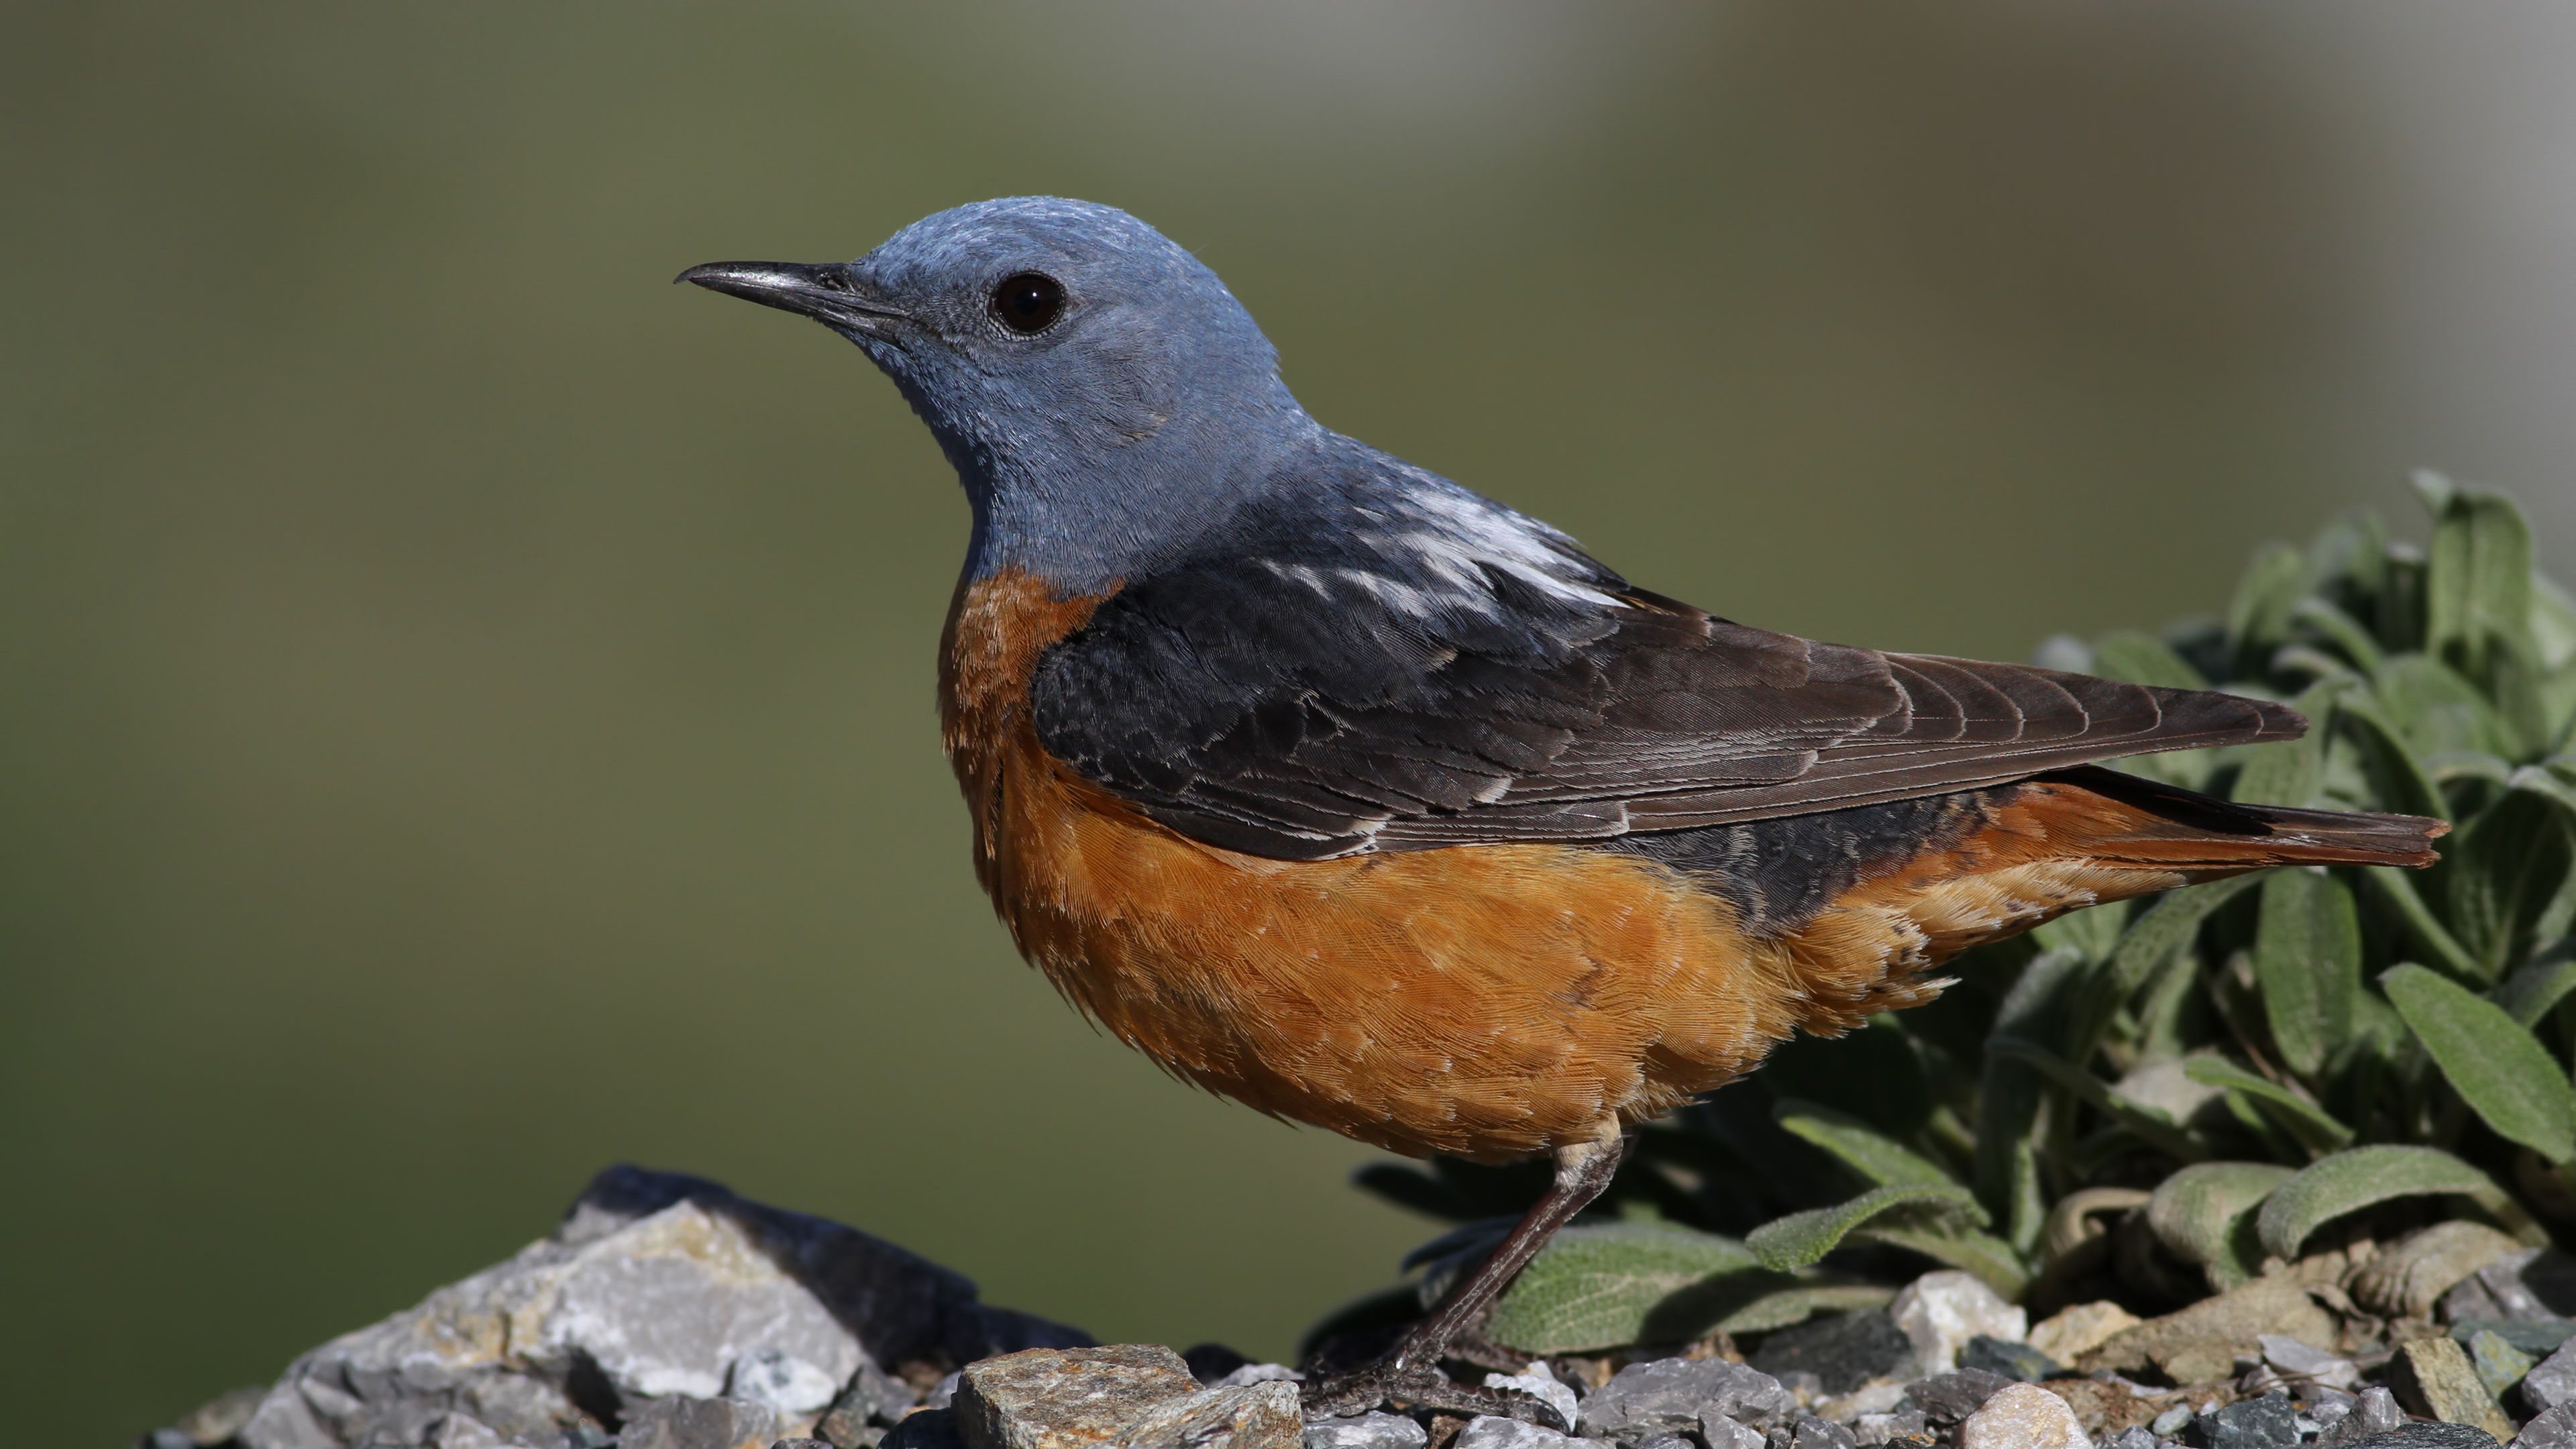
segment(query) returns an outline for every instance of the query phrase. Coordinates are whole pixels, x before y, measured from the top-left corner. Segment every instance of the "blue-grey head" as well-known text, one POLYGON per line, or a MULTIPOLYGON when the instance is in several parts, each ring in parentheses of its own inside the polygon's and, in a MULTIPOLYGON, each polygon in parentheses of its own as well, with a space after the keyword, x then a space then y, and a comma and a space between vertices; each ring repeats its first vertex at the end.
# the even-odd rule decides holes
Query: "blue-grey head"
POLYGON ((1338 441, 1307 417, 1278 377, 1275 352, 1246 310, 1199 260, 1130 214, 1099 204, 1039 196, 982 202, 928 216, 851 263, 718 262, 691 268, 678 279, 811 317, 856 343, 895 383, 935 433, 968 490, 977 519, 972 572, 1021 566, 1064 589, 1089 589, 1151 562, 1294 469, 1296 455, 1338 441))

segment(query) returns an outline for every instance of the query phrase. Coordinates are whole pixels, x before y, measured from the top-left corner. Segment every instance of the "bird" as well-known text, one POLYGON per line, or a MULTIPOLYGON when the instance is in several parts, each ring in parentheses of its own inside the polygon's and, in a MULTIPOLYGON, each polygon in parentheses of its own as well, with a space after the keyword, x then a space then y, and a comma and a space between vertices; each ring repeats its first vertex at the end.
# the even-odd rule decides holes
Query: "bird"
POLYGON ((1488 1258, 1376 1361, 1304 1385, 1310 1417, 1395 1403, 1495 1413, 1497 1392, 1451 1382, 1444 1366, 1551 1235, 1605 1190, 1635 1127, 1742 1076, 1797 1031, 1830 1036, 1937 995, 1950 957, 2074 910, 2276 866, 2431 864, 2443 821, 2227 802, 2102 765, 2147 752, 2293 741, 2307 722, 2279 703, 2004 664, 1821 643, 1739 622, 1633 585, 1545 523, 1322 425, 1295 400, 1253 316, 1199 258, 1125 210, 1069 198, 1009 197, 936 212, 849 263, 708 262, 675 279, 813 319, 858 346, 930 428, 971 502, 971 538, 939 646, 941 738, 972 818, 974 871, 1019 949, 1075 1008, 1179 1078, 1264 1112, 1406 1155, 1553 1159, 1552 1185, 1488 1258))

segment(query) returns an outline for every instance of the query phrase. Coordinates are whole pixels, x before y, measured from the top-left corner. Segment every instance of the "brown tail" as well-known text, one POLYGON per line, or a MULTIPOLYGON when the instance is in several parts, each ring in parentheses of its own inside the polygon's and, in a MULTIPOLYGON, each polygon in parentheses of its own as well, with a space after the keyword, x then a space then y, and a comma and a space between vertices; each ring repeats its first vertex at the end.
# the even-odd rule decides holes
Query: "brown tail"
POLYGON ((2219 874, 2290 864, 2344 864, 2421 868, 2439 859, 2430 843, 2452 828, 2443 820, 2408 815, 2337 812, 2231 802, 2097 766, 2087 766, 2036 777, 2041 780, 2075 786, 2131 808, 2135 822, 2093 842, 2103 860, 2219 874))

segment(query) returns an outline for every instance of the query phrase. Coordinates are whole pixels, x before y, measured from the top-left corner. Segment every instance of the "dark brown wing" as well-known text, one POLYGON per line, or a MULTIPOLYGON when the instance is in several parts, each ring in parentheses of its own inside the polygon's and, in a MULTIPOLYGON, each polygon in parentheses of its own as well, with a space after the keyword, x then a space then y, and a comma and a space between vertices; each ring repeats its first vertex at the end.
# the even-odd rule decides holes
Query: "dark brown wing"
POLYGON ((1031 691, 1040 739, 1051 752, 1176 830, 1224 848, 1290 859, 1509 841, 1582 840, 1796 814, 1958 790, 2133 753, 2297 738, 2305 721, 2276 704, 2226 694, 2153 688, 2023 666, 1873 652, 1754 629, 1633 589, 1597 609, 1538 599, 1433 619, 1410 597, 1360 578, 1339 594, 1303 574, 1235 564, 1162 574, 1123 590, 1042 660, 1031 691))

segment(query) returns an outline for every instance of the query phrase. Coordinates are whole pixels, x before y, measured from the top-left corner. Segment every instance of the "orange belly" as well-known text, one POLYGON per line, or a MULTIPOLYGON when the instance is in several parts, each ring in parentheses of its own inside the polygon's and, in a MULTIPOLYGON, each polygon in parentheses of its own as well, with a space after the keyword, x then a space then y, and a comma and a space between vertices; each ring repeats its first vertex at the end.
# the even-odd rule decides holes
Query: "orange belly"
POLYGON ((1920 975, 1965 945, 2018 931, 2069 908, 2180 883, 2174 871, 2101 867, 2054 848, 2041 800, 2009 807, 1968 841, 1903 862, 1848 892, 1795 934, 1766 938, 1740 931, 1728 904, 1679 873, 1638 857, 1577 846, 1518 843, 1286 863, 1205 846, 1157 824, 1047 755, 1034 734, 1025 695, 1037 654, 1086 620, 1097 599, 1057 600, 1037 581, 1007 574, 962 591, 950 620, 941 698, 947 746, 975 817, 978 874, 1023 953, 1082 1011, 1177 1075, 1259 1109, 1413 1156, 1436 1151, 1492 1161, 1589 1139, 1604 1115, 1643 1121, 1745 1072, 1795 1029, 1838 1033, 1870 1012, 1916 1004, 1940 988, 1920 975))

